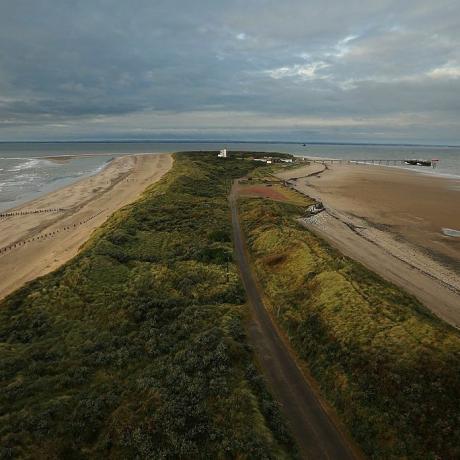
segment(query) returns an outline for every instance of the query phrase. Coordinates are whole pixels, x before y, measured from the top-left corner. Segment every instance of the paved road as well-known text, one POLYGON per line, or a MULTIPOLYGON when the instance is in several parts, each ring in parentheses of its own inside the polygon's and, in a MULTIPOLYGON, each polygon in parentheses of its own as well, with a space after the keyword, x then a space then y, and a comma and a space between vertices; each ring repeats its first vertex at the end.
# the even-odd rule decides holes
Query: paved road
POLYGON ((269 316, 264 306, 248 263, 239 220, 235 196, 233 192, 230 199, 236 256, 244 286, 252 308, 253 320, 250 330, 250 337, 262 368, 275 397, 281 405, 281 409, 299 446, 303 458, 318 460, 324 459, 343 460, 358 458, 351 450, 347 441, 331 420, 321 405, 315 393, 299 369, 278 333, 269 316))

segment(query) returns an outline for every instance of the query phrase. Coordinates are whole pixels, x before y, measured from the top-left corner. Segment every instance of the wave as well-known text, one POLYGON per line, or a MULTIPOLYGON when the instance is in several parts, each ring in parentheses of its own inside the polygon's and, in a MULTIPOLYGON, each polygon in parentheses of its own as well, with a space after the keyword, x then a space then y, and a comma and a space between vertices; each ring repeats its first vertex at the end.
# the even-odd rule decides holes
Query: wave
POLYGON ((9 169, 9 172, 16 172, 28 169, 36 168, 40 166, 40 164, 43 164, 43 160, 35 159, 25 159, 27 160, 14 167, 9 169))
POLYGON ((34 158, 26 157, 0 157, 0 160, 29 160, 34 158))

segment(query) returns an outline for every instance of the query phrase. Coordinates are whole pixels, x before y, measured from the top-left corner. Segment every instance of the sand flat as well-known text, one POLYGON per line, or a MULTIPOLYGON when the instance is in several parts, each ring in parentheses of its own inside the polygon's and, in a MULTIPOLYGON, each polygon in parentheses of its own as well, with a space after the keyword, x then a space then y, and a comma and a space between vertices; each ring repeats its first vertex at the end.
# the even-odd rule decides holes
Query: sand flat
POLYGON ((80 247, 90 236, 92 232, 104 222, 114 211, 138 198, 147 186, 157 181, 171 168, 173 160, 171 154, 145 154, 143 155, 128 155, 114 159, 99 174, 82 179, 77 182, 22 205, 10 211, 28 212, 40 209, 48 211, 37 214, 33 213, 9 217, 0 219, 0 249, 17 243, 17 247, 0 254, 0 298, 4 297, 28 281, 52 271, 77 254, 80 247), (57 208, 62 211, 51 211, 57 208))
POLYGON ((460 263, 460 247, 458 240, 444 237, 442 228, 460 229, 460 193, 456 187, 460 186, 460 179, 449 179, 427 174, 420 174, 395 168, 357 166, 335 166, 315 184, 318 189, 334 207, 370 220, 374 223, 390 226, 392 232, 398 233, 407 240, 428 250, 455 260, 460 263))
POLYGON ((295 170, 279 173, 280 178, 300 177, 295 183, 298 190, 323 202, 328 210, 314 218, 304 220, 303 224, 324 238, 347 255, 357 260, 390 281, 399 285, 415 296, 436 314, 451 324, 460 327, 460 239, 443 233, 443 228, 460 229, 460 179, 450 179, 393 168, 362 165, 328 165, 327 169, 314 176, 306 177, 309 173, 319 171, 317 163, 295 170))

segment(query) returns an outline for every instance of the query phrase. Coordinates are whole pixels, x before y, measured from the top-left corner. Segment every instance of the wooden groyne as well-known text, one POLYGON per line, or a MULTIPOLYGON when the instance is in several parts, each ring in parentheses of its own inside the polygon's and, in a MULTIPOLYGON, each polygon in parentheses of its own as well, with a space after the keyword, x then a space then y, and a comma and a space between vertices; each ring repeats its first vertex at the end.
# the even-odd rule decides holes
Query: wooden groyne
POLYGON ((85 224, 98 216, 103 213, 107 209, 102 209, 96 213, 80 221, 75 222, 45 233, 42 233, 24 240, 20 240, 3 247, 0 247, 0 256, 9 252, 14 249, 30 244, 30 243, 46 239, 53 237, 58 236, 61 232, 68 231, 75 229, 80 226, 85 224))
POLYGON ((45 209, 25 210, 21 211, 3 212, 0 213, 0 218, 19 216, 34 214, 51 213, 60 212, 64 212, 67 210, 63 208, 47 208, 45 209))

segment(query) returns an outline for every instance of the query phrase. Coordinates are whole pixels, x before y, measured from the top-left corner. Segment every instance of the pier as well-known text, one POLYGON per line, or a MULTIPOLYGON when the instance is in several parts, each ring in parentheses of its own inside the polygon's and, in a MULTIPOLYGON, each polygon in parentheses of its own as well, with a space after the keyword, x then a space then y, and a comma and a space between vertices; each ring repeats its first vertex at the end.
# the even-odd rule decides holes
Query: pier
POLYGON ((439 160, 437 159, 433 159, 429 160, 425 159, 348 159, 350 160, 342 159, 334 159, 324 158, 322 159, 316 158, 300 157, 305 161, 309 161, 314 163, 327 164, 361 164, 394 165, 399 165, 403 164, 417 166, 436 167, 439 160))

